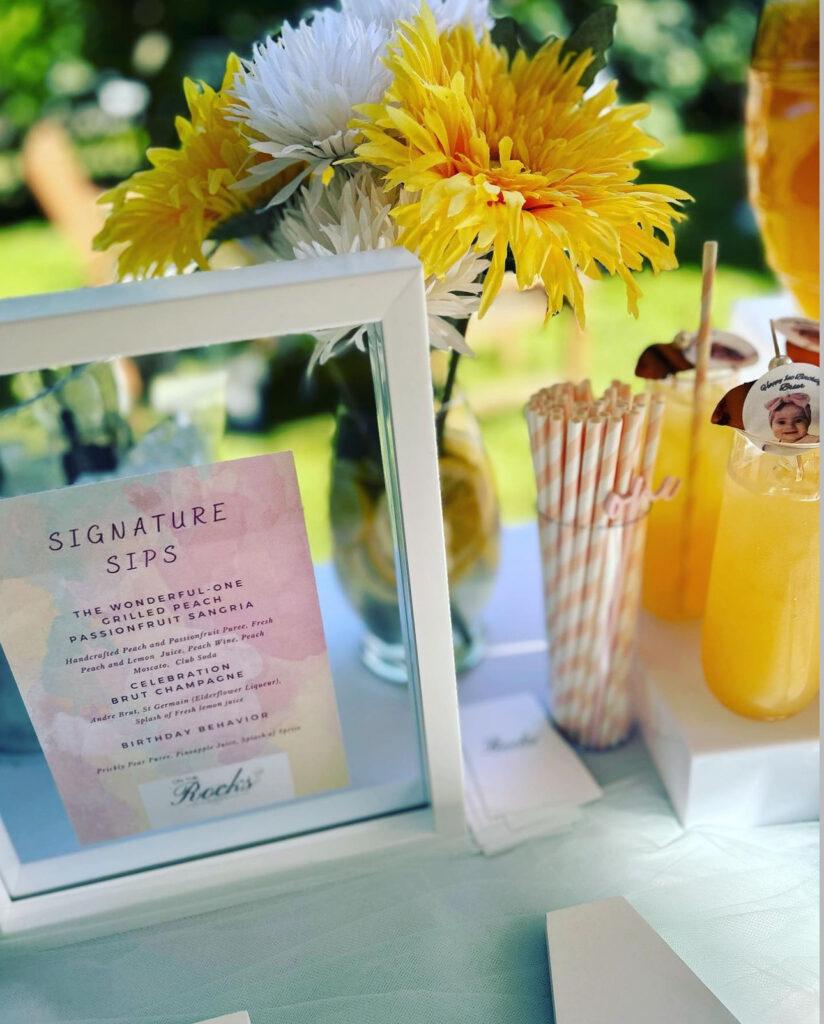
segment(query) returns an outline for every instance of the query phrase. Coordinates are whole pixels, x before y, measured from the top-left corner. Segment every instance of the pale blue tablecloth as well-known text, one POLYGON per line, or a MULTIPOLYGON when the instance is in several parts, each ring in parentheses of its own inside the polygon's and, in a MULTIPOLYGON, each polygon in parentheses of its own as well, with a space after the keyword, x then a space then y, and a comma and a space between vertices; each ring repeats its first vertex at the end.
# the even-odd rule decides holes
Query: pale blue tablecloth
MULTIPOLYGON (((464 842, 414 847, 319 869, 307 878, 274 878, 255 888, 253 902, 102 938, 32 939, 0 942, 0 1024, 184 1024, 245 1008, 254 1024, 548 1024, 552 1018, 543 917, 548 910, 603 897, 624 894, 744 1024, 814 1024, 818 1019, 818 825, 810 823, 754 829, 697 828, 685 832, 679 825, 641 743, 636 739, 619 751, 586 757, 605 789, 605 799, 586 808, 583 819, 567 834, 533 842, 491 860, 473 853, 464 842)), ((506 537, 505 568, 489 621, 510 623, 497 642, 526 641, 535 621, 512 611, 513 580, 523 608, 533 602, 513 568, 533 555, 534 533, 522 530, 506 537)), ((479 699, 494 690, 520 689, 516 658, 492 657, 479 674, 462 685, 462 699, 479 699)))

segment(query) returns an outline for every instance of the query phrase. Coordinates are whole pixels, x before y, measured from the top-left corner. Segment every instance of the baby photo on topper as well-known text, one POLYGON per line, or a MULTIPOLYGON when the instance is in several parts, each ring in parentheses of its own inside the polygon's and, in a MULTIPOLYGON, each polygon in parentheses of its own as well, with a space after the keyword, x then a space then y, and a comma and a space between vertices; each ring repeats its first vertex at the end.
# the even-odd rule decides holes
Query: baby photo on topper
POLYGON ((819 442, 820 372, 817 367, 802 363, 788 363, 771 369, 755 382, 747 394, 743 406, 743 426, 745 431, 756 440, 770 444, 815 444, 819 442))

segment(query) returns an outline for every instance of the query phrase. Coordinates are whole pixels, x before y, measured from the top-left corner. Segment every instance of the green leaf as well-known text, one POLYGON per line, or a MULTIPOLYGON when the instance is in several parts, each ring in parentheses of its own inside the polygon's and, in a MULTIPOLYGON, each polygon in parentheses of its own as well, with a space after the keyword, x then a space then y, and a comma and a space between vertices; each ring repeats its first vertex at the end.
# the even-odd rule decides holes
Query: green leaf
POLYGON ((562 49, 562 55, 578 54, 591 49, 595 58, 581 78, 580 84, 587 89, 593 82, 598 71, 605 67, 607 63, 606 53, 612 44, 617 13, 617 6, 610 4, 605 4, 586 17, 575 29, 567 39, 562 49))
POLYGON ((217 225, 209 234, 209 238, 216 241, 228 241, 240 238, 267 237, 274 231, 281 216, 281 211, 277 209, 265 209, 248 211, 237 215, 217 225))
POLYGON ((491 38, 494 44, 506 48, 511 60, 518 50, 524 50, 529 57, 534 56, 543 44, 538 41, 528 30, 512 17, 505 17, 497 19, 491 33, 491 38))

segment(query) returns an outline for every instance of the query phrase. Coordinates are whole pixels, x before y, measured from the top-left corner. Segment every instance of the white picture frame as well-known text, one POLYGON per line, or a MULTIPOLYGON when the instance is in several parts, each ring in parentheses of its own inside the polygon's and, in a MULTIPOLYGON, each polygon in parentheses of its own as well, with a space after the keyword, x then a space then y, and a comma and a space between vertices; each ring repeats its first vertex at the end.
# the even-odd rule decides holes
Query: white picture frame
MULTIPOLYGON (((435 431, 423 275, 418 260, 401 248, 387 250, 186 275, 0 301, 0 375, 122 356, 132 356, 356 324, 379 324, 381 340, 371 343, 373 371, 382 386, 377 388, 387 490, 395 508, 396 544, 406 550, 406 572, 400 572, 410 627, 415 634, 413 674, 418 694, 425 769, 430 806, 174 864, 14 899, 0 880, 0 934, 7 935, 84 921, 87 927, 101 926, 130 912, 169 914, 170 900, 180 907, 188 899, 216 899, 214 887, 222 886, 221 902, 232 902, 232 882, 247 882, 279 870, 303 867, 416 839, 462 835, 465 829, 460 738, 435 431)), ((12 845, 0 819, 0 851, 12 845)))

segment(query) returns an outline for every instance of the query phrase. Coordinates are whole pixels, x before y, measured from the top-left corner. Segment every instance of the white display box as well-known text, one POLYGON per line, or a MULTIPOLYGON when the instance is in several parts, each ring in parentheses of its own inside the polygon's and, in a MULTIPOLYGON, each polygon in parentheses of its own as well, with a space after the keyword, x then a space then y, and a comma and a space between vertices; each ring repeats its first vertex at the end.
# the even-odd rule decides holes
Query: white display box
POLYGON ((819 810, 819 716, 818 701, 796 715, 779 722, 759 722, 732 713, 716 700, 704 682, 700 656, 701 623, 669 623, 642 613, 639 630, 640 677, 639 682, 639 713, 644 739, 683 826, 705 825, 754 826, 818 819, 819 810))
POLYGON ((16 763, 0 774, 0 792, 16 794, 16 807, 35 806, 44 836, 25 826, 29 852, 15 842, 14 809, 5 816, 0 808, 0 934, 66 925, 84 918, 87 927, 125 926, 127 912, 144 914, 183 898, 233 901, 239 885, 280 869, 295 869, 412 840, 464 834, 464 816, 459 727, 439 483, 423 275, 419 262, 402 248, 322 259, 279 263, 8 300, 0 303, 0 372, 4 374, 121 356, 163 352, 359 324, 373 324, 370 352, 410 682, 409 689, 389 689, 357 668, 354 642, 347 648, 346 610, 337 607, 334 586, 321 586, 326 633, 350 761, 351 786, 337 793, 196 825, 166 835, 162 831, 75 850, 59 829, 63 808, 47 802, 50 775, 34 756, 25 772, 16 763), (392 723, 412 721, 415 735, 398 740, 392 723))

